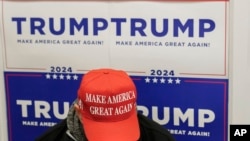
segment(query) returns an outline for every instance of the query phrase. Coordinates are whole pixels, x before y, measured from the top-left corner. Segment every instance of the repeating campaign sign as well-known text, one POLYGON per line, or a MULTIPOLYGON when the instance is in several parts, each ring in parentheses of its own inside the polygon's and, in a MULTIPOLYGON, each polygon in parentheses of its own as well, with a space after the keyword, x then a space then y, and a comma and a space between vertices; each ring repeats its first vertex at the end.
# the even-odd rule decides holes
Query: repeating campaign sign
POLYGON ((8 115, 8 125, 9 141, 15 141, 24 140, 31 141, 50 127, 67 117, 68 110, 75 98, 80 81, 83 75, 91 69, 106 67, 125 70, 133 79, 137 87, 138 95, 138 111, 159 123, 170 131, 178 141, 190 140, 195 141, 227 141, 228 76, 228 44, 228 1, 156 1, 93 1, 13 1, 3 0, 1 4, 2 14, 1 32, 4 67, 5 85, 8 115))
POLYGON ((135 72, 143 72, 150 73, 151 69, 166 69, 175 70, 175 75, 189 75, 225 77, 227 64, 226 40, 227 22, 227 1, 217 2, 212 1, 198 2, 130 2, 123 1, 119 2, 112 1, 108 2, 103 2, 55 1, 51 2, 45 1, 36 2, 30 1, 25 2, 7 1, 3 1, 3 19, 5 42, 4 44, 6 69, 17 70, 48 70, 52 66, 58 66, 71 67, 77 71, 109 66, 135 72), (32 7, 32 12, 28 9, 32 7), (50 61, 44 61, 45 58, 50 61))
MULTIPOLYGON (((138 111, 151 118, 167 128, 175 136, 178 141, 192 140, 203 141, 219 140, 220 141, 227 141, 227 92, 228 82, 224 79, 208 79, 165 77, 157 78, 159 77, 137 76, 131 76, 137 86, 138 98, 138 111)), ((42 73, 5 72, 6 91, 8 107, 9 135, 10 140, 16 141, 21 138, 25 140, 32 140, 46 130, 47 128, 52 126, 62 119, 66 118, 68 109, 77 96, 77 91, 82 75, 80 74, 66 74, 62 73, 58 74, 42 73)))

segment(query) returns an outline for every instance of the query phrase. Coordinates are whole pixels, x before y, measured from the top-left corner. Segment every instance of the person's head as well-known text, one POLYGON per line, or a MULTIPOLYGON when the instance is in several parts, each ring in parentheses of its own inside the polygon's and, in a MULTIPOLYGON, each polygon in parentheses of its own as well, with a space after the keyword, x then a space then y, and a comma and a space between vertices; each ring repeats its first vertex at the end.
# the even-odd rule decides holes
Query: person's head
POLYGON ((136 87, 133 81, 127 74, 127 73, 121 70, 110 69, 104 68, 106 69, 98 69, 92 70, 87 73, 83 77, 78 92, 78 101, 75 107, 76 107, 78 113, 84 129, 86 135, 89 141, 135 141, 139 139, 140 133, 136 107, 137 94, 136 87))

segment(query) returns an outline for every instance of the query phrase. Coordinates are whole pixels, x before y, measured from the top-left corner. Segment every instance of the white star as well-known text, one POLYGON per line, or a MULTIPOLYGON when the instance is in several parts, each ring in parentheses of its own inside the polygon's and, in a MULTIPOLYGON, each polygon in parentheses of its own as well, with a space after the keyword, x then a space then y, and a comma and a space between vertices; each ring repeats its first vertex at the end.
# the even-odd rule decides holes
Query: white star
POLYGON ((70 80, 71 78, 71 76, 69 74, 66 76, 67 80, 70 80))
POLYGON ((78 76, 76 74, 73 76, 74 80, 78 80, 78 76))
POLYGON ((173 83, 173 79, 169 78, 168 81, 169 84, 172 84, 173 83))
POLYGON ((64 79, 64 75, 62 74, 59 76, 62 81, 64 79))
POLYGON ((146 79, 145 77, 145 82, 148 83, 150 83, 150 79, 147 77, 146 79))
POLYGON ((180 84, 180 80, 181 81, 178 77, 175 81, 176 81, 176 84, 180 84))
POLYGON ((50 79, 51 75, 50 77, 50 74, 46 74, 46 79, 50 79))
POLYGON ((161 83, 165 83, 166 79, 165 78, 161 78, 160 81, 161 83))
POLYGON ((155 77, 154 79, 153 77, 153 83, 157 83, 158 81, 159 80, 155 77))
POLYGON ((57 75, 55 74, 53 74, 53 79, 57 79, 57 75))

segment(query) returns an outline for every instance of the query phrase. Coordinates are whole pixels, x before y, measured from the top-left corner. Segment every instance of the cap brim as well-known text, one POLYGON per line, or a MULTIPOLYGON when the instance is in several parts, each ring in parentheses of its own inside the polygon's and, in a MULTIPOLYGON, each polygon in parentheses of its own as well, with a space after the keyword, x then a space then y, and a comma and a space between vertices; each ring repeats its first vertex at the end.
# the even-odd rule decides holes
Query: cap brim
POLYGON ((82 116, 83 128, 88 140, 91 141, 136 141, 139 139, 140 135, 140 130, 138 121, 137 114, 135 111, 132 116, 125 120, 114 122, 97 122, 89 119, 82 116))

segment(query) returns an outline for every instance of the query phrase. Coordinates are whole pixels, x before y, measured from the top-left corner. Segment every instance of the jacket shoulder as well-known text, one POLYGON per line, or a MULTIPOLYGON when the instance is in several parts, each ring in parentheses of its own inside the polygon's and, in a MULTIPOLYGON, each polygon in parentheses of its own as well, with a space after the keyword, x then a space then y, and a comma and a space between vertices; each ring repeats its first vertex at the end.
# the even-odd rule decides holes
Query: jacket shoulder
POLYGON ((160 141, 175 141, 175 140, 173 136, 167 129, 158 123, 150 119, 143 115, 138 113, 138 118, 140 126, 141 134, 141 140, 160 141))
POLYGON ((68 137, 67 136, 66 131, 68 130, 67 127, 66 119, 63 120, 54 126, 50 128, 40 135, 40 136, 35 139, 35 141, 54 141, 58 140, 63 141, 70 141, 68 137))

